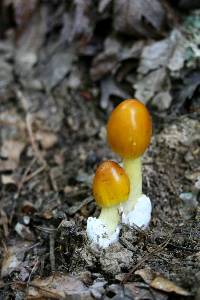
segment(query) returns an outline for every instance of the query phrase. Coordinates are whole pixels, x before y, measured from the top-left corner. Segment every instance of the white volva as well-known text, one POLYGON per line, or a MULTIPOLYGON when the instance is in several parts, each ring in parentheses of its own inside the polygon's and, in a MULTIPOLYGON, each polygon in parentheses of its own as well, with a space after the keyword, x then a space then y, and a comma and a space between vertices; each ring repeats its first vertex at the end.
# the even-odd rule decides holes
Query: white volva
POLYGON ((102 220, 98 219, 94 217, 89 217, 87 221, 87 233, 88 237, 92 244, 95 244, 102 248, 105 248, 118 241, 119 240, 119 236, 120 228, 118 225, 115 230, 114 233, 110 234, 110 231, 102 220))
POLYGON ((123 211, 122 216, 122 223, 126 224, 131 227, 136 226, 144 229, 147 228, 150 222, 151 218, 152 207, 151 203, 150 198, 143 194, 138 199, 133 210, 126 214, 123 211))

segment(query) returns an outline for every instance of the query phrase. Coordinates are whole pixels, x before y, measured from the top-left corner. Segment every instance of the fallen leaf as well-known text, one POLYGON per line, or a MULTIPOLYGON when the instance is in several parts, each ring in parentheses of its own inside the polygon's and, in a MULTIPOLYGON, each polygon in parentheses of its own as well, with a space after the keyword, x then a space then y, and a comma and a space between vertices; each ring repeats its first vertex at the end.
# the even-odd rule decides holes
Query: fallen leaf
POLYGON ((105 40, 104 45, 104 51, 97 55, 94 59, 92 63, 92 67, 90 73, 93 80, 95 81, 100 79, 112 72, 116 66, 118 62, 121 47, 120 43, 114 38, 110 37, 105 40))
POLYGON ((17 183, 13 177, 12 175, 2 175, 1 178, 2 184, 6 185, 13 184, 13 185, 17 185, 17 183))
POLYGON ((180 70, 183 66, 185 58, 185 52, 188 45, 188 41, 186 39, 178 29, 174 29, 167 38, 160 41, 152 42, 151 44, 144 47, 142 52, 140 64, 138 70, 139 73, 143 74, 147 74, 151 71, 155 70, 159 68, 166 67, 172 71, 176 71, 180 70))
POLYGON ((29 248, 31 244, 28 242, 18 242, 17 244, 15 240, 15 245, 13 246, 7 247, 4 251, 2 264, 1 269, 1 276, 2 278, 7 276, 11 274, 14 271, 16 271, 20 269, 20 265, 22 264, 25 252, 29 248))
POLYGON ((98 11, 100 14, 101 14, 106 11, 107 8, 108 10, 108 6, 111 4, 112 0, 101 0, 100 2, 99 0, 98 11))
POLYGON ((18 222, 15 226, 15 230, 21 238, 26 239, 24 240, 29 240, 31 241, 35 239, 34 235, 30 230, 27 225, 26 227, 25 225, 18 222))
POLYGON ((48 60, 38 69, 38 77, 39 75, 41 81, 45 86, 47 90, 48 91, 49 91, 54 88, 57 84, 61 82, 66 75, 70 72, 73 63, 76 58, 73 52, 70 52, 70 51, 66 49, 62 49, 50 58, 49 56, 48 60))
POLYGON ((11 171, 15 170, 16 169, 18 164, 14 161, 10 160, 0 160, 1 164, 0 162, 0 172, 11 171))
POLYGON ((16 164, 18 164, 20 159, 20 156, 25 147, 25 143, 21 142, 22 141, 10 140, 5 140, 1 148, 1 156, 10 160, 16 162, 16 164))
POLYGON ((33 66, 37 63, 39 54, 39 50, 42 44, 45 37, 46 29, 46 23, 44 15, 45 14, 45 10, 44 6, 40 6, 36 11, 34 5, 36 5, 36 1, 31 0, 32 4, 35 3, 30 11, 29 10, 30 15, 35 11, 31 19, 27 22, 29 18, 27 14, 30 7, 29 1, 24 0, 20 0, 21 6, 23 1, 27 4, 24 7, 25 11, 19 11, 19 22, 21 22, 21 26, 26 20, 27 24, 23 28, 20 35, 17 38, 17 46, 15 49, 15 57, 16 71, 21 77, 25 79, 25 84, 27 84, 28 78, 26 75, 32 70, 33 66))
MULTIPOLYGON (((171 105, 173 99, 171 94, 170 91, 164 91, 162 92, 162 91, 156 94, 151 102, 152 105, 157 107, 160 110, 158 111, 163 111, 168 109, 171 105)), ((170 86, 170 84, 169 84, 165 86, 170 86)))
POLYGON ((168 295, 160 291, 153 290, 147 289, 147 288, 146 284, 139 282, 132 282, 134 283, 129 283, 125 284, 125 288, 129 291, 131 292, 130 298, 127 299, 133 299, 142 300, 146 299, 151 300, 166 300, 168 299, 168 295))
POLYGON ((155 273, 150 269, 140 269, 136 271, 135 272, 134 274, 141 276, 142 279, 148 284, 150 284, 155 276, 155 273))
POLYGON ((3 228, 4 232, 4 236, 7 237, 8 237, 9 233, 8 227, 9 223, 9 221, 7 215, 2 208, 0 211, 0 224, 3 228))
MULTIPOLYGON (((171 78, 176 71, 176 76, 178 76, 183 68, 186 58, 185 54, 188 46, 189 42, 178 29, 174 29, 167 38, 160 41, 152 42, 148 45, 144 47, 142 52, 139 66, 137 70, 138 75, 137 80, 133 85, 135 92, 135 97, 142 100, 145 104, 150 101, 159 111, 163 111, 167 109, 171 106, 172 102, 171 88, 172 84, 171 82, 171 78)), ((195 84, 193 90, 196 89, 198 83, 195 84)))
POLYGON ((52 276, 42 279, 38 278, 29 283, 31 284, 30 285, 27 291, 27 300, 34 299, 40 300, 45 299, 64 299, 91 300, 93 299, 88 288, 78 279, 74 277, 57 273, 52 276))
MULTIPOLYGON (((166 91, 165 90, 166 94, 168 89, 169 90, 171 85, 170 84, 166 69, 164 68, 160 68, 154 71, 153 71, 146 75, 142 78, 136 83, 134 84, 135 92, 135 96, 136 98, 141 100, 142 102, 146 104, 149 100, 153 99, 154 96, 162 90, 163 93, 163 87, 165 87, 166 91)), ((161 102, 159 98, 157 100, 156 104, 154 99, 154 105, 158 106, 161 110, 166 107, 168 108, 165 103, 161 102)), ((169 94, 169 100, 167 99, 168 103, 171 104, 172 98, 169 94)))
POLYGON ((160 1, 156 0, 145 0, 141 1, 135 0, 125 0, 123 1, 119 0, 115 0, 114 3, 114 28, 116 31, 130 35, 135 35, 145 37, 159 35, 162 33, 166 20, 166 16, 165 11, 160 1))
POLYGON ((93 31, 92 12, 92 7, 93 1, 91 0, 75 0, 74 2, 75 8, 74 12, 73 27, 71 33, 72 39, 79 39, 81 42, 85 36, 87 44, 87 40, 91 37, 93 31))
POLYGON ((57 143, 58 139, 56 135, 52 132, 38 131, 37 131, 35 135, 36 140, 40 142, 43 148, 47 150, 51 148, 57 143))
MULTIPOLYGON (((178 286, 173 282, 161 275, 159 275, 150 269, 144 268, 146 269, 141 269, 136 271, 134 274, 141 276, 145 283, 149 284, 152 287, 161 291, 170 293, 172 292, 181 295, 185 296, 189 296, 190 294, 188 291, 178 286)), ((131 283, 130 286, 131 288, 131 283)))
POLYGON ((159 276, 158 276, 151 282, 150 286, 154 288, 162 291, 171 293, 172 292, 178 294, 178 295, 187 296, 191 295, 188 291, 178 286, 173 282, 166 278, 161 275, 159 276))
POLYGON ((110 96, 116 96, 122 99, 130 98, 130 94, 129 94, 118 85, 117 84, 114 80, 114 79, 110 77, 107 77, 101 81, 101 92, 100 105, 102 109, 106 109, 108 107, 110 96))

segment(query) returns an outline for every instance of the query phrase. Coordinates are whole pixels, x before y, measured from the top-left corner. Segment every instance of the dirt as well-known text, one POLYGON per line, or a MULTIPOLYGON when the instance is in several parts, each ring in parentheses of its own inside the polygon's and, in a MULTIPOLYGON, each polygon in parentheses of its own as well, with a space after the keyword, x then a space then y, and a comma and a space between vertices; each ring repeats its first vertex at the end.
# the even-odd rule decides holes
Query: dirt
MULTIPOLYGON (((86 234, 86 224, 88 216, 98 216, 100 210, 96 205, 91 193, 92 178, 99 162, 106 159, 120 160, 108 147, 106 139, 106 123, 110 112, 124 97, 141 92, 149 74, 154 78, 153 68, 145 59, 145 53, 154 43, 161 51, 166 51, 166 45, 172 37, 171 33, 177 25, 190 24, 190 34, 184 32, 184 38, 189 36, 192 50, 196 45, 196 26, 199 16, 199 11, 184 12, 184 0, 175 6, 172 1, 163 7, 155 0, 161 13, 157 21, 153 16, 153 10, 143 16, 150 22, 144 26, 142 17, 138 20, 141 13, 135 17, 130 14, 125 22, 118 23, 117 19, 124 20, 125 7, 117 18, 114 12, 119 10, 120 4, 117 0, 115 10, 111 9, 111 1, 100 1, 102 5, 88 1, 74 1, 69 5, 55 1, 48 5, 45 1, 30 1, 19 16, 16 2, 0 1, 4 22, 1 30, 0 53, 0 102, 1 151, 0 156, 0 264, 1 269, 0 290, 0 299, 157 299, 200 299, 200 247, 199 243, 200 227, 200 168, 200 130, 199 89, 200 83, 196 51, 179 65, 178 70, 166 69, 180 45, 175 43, 175 50, 166 54, 165 61, 155 61, 164 77, 163 82, 154 82, 155 86, 144 93, 148 97, 147 105, 152 115, 154 129, 151 144, 143 159, 143 190, 151 199, 153 207, 152 219, 148 230, 122 227, 119 242, 103 250, 91 246, 86 234), (129 19, 135 18, 136 29, 132 31, 129 19), (159 101, 164 92, 167 100, 164 104, 159 101), (102 24, 108 26, 108 34, 102 30, 102 24), (108 37, 112 38, 105 44, 102 50, 102 45, 108 37), (131 31, 126 36, 125 28, 131 31), (114 30, 110 27, 114 20, 114 30), (158 45, 159 38, 164 42, 158 45), (121 44, 124 38, 124 49, 121 44)), ((178 62, 183 59, 182 50, 175 56, 178 62)), ((19 9, 24 1, 19 1, 19 9)))

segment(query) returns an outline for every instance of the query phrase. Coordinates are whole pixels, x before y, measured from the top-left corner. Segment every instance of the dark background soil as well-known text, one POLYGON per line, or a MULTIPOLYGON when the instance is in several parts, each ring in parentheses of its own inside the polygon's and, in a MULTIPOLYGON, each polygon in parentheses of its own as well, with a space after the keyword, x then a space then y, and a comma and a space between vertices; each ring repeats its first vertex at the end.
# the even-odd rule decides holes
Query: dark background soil
POLYGON ((198 1, 100 0, 43 1, 31 0, 0 0, 0 189, 0 264, 1 268, 0 299, 184 299, 200 299, 200 212, 199 208, 200 174, 200 89, 199 53, 200 6, 198 1), (98 216, 99 210, 91 195, 92 177, 98 164, 105 159, 121 160, 110 151, 106 139, 106 123, 111 110, 126 97, 137 97, 145 103, 152 114, 154 130, 151 144, 143 159, 143 189, 153 202, 153 213, 150 228, 146 231, 122 227, 119 243, 105 250, 91 248, 85 232, 87 216, 98 216))

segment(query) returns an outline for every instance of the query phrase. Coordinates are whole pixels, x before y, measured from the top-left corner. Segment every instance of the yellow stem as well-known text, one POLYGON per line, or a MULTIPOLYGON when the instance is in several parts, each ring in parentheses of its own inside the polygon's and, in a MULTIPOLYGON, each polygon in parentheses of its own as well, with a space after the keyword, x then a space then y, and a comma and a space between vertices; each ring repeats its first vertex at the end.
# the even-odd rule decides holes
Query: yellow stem
POLYGON ((123 161, 123 165, 126 172, 129 178, 130 182, 130 190, 129 197, 128 201, 124 202, 123 206, 125 214, 133 210, 134 207, 137 202, 138 198, 142 195, 142 166, 141 159, 140 157, 136 159, 124 159, 123 161))
POLYGON ((108 231, 109 231, 110 235, 114 233, 118 224, 120 220, 118 209, 118 206, 112 206, 114 207, 102 208, 99 218, 107 227, 108 231))

